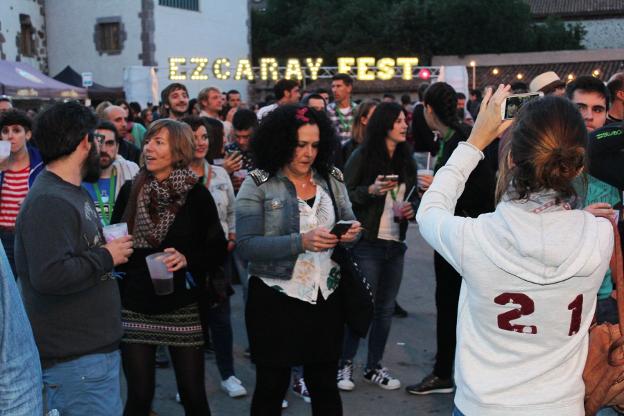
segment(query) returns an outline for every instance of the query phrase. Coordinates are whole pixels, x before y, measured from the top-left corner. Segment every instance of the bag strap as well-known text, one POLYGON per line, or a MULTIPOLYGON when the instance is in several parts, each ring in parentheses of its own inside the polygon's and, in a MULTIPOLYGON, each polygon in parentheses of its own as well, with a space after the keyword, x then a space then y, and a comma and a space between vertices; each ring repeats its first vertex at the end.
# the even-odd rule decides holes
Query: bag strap
POLYGON ((610 267, 612 275, 612 278, 616 286, 617 300, 620 333, 624 336, 624 268, 620 235, 618 229, 617 223, 612 219, 611 221, 614 231, 614 249, 610 263, 610 267))

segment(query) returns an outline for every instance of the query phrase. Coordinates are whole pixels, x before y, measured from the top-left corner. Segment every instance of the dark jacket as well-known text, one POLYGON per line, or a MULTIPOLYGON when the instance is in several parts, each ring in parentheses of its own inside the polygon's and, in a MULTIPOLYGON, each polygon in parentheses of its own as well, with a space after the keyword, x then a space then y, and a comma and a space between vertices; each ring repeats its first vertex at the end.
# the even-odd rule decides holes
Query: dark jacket
MULTIPOLYGON (((470 175, 465 185, 465 189, 457 203, 454 215, 458 216, 475 218, 484 213, 493 212, 495 208, 495 199, 496 177, 492 167, 493 165, 489 158, 490 153, 487 147, 484 151, 486 158, 480 161, 477 166, 470 175)), ((444 143, 441 154, 436 163, 436 172, 440 167, 444 166, 459 143, 466 140, 469 134, 469 130, 463 125, 463 130, 455 130, 454 134, 444 143)))
POLYGON ((140 161, 141 150, 135 145, 123 139, 119 141, 119 148, 118 153, 125 159, 131 161, 139 165, 140 161))
MULTIPOLYGON (((365 230, 363 235, 366 240, 376 240, 379 230, 379 226, 385 203, 386 196, 371 195, 368 191, 369 186, 373 184, 377 175, 377 171, 366 164, 361 147, 358 147, 351 155, 345 167, 345 182, 355 215, 362 225, 365 230)), ((417 168, 414 160, 414 168, 412 173, 406 168, 402 173, 406 188, 406 196, 417 182, 416 172, 417 168)), ((408 224, 408 220, 403 220, 399 226, 401 242, 405 239, 408 224)), ((409 199, 416 213, 420 200, 418 196, 418 192, 414 191, 409 199)))
POLYGON ((596 178, 617 188, 621 191, 624 190, 624 123, 613 123, 596 130, 589 135, 588 147, 589 159, 589 173, 596 178))
MULTIPOLYGON (((137 312, 149 314, 166 313, 198 301, 201 291, 205 290, 206 277, 218 267, 223 265, 226 254, 227 243, 219 220, 215 203, 208 190, 199 181, 189 192, 185 203, 180 209, 160 246, 155 249, 140 248, 135 250, 127 263, 117 267, 116 271, 124 274, 119 283, 122 304, 124 308, 137 312), (174 273, 174 291, 171 295, 160 296, 155 294, 147 266, 145 257, 171 247, 185 255, 189 266, 174 273), (187 281, 187 271, 191 274, 192 281, 187 281)), ((120 223, 130 195, 131 182, 127 181, 121 189, 113 213, 111 223, 120 223)))

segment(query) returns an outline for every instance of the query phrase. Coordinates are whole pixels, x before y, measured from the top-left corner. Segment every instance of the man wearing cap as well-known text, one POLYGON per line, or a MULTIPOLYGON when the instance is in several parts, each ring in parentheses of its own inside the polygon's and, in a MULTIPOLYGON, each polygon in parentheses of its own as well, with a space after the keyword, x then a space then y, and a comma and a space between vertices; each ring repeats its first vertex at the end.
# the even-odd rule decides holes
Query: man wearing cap
POLYGON ((546 95, 561 96, 565 96, 565 82, 561 80, 557 74, 553 71, 549 71, 538 75, 530 82, 529 88, 531 92, 542 92, 546 95))
POLYGON ((608 82, 607 85, 609 92, 611 103, 607 116, 607 120, 606 124, 619 123, 624 120, 624 72, 618 72, 611 77, 608 82))

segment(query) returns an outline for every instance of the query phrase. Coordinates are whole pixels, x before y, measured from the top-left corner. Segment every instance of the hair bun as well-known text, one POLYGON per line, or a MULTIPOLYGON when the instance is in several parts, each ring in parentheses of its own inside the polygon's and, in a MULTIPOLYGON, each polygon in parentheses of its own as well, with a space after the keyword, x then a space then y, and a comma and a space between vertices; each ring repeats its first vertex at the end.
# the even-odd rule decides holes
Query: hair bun
POLYGON ((579 172, 584 166, 585 149, 581 147, 575 147, 565 148, 557 147, 550 152, 545 158, 543 168, 543 179, 547 187, 552 189, 559 190, 577 176, 579 172))

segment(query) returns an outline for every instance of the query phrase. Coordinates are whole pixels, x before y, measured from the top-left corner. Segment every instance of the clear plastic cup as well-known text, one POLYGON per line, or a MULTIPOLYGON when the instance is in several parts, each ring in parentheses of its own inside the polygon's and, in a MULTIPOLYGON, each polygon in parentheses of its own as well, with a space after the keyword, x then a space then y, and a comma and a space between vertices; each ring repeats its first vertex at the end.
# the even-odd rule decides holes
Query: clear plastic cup
POLYGON ((392 207, 394 220, 395 223, 399 223, 405 219, 405 217, 403 213, 403 207, 410 203, 409 202, 403 201, 398 201, 394 200, 393 203, 392 207))
POLYGON ((168 271, 167 267, 163 261, 170 255, 163 252, 158 252, 146 257, 146 261, 155 292, 158 295, 167 295, 173 293, 174 289, 173 278, 173 272, 168 271))
POLYGON ((423 187, 423 178, 426 177, 433 177, 435 172, 431 169, 418 169, 417 172, 417 179, 418 187, 421 188, 423 187))
POLYGON ((109 243, 114 240, 128 235, 127 223, 119 223, 117 224, 113 224, 103 227, 103 234, 106 242, 109 243))
POLYGON ((248 174, 248 170, 246 169, 239 169, 238 171, 234 172, 234 175, 239 178, 241 179, 245 179, 248 174))
POLYGON ((11 148, 11 142, 9 141, 4 140, 0 140, 0 161, 4 160, 10 156, 11 148))

